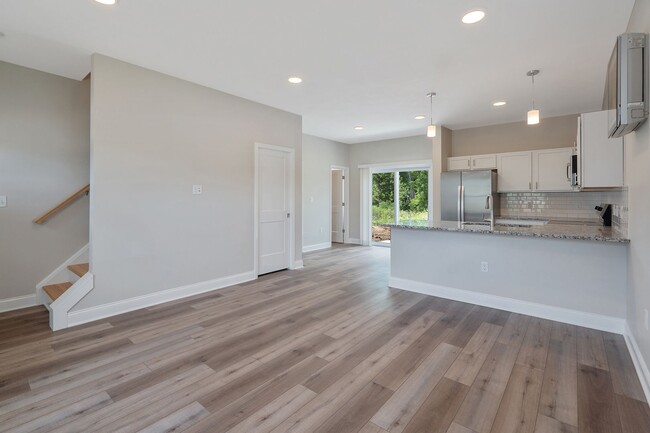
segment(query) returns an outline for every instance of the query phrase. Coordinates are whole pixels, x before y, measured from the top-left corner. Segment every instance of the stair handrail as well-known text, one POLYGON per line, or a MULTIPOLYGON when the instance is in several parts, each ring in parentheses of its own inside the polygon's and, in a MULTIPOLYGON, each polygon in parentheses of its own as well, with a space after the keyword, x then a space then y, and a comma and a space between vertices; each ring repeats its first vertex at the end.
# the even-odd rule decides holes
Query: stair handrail
POLYGON ((73 202, 82 196, 88 194, 90 190, 90 184, 88 184, 71 195, 51 209, 45 213, 33 220, 33 223, 38 224, 43 224, 52 217, 68 206, 73 202))

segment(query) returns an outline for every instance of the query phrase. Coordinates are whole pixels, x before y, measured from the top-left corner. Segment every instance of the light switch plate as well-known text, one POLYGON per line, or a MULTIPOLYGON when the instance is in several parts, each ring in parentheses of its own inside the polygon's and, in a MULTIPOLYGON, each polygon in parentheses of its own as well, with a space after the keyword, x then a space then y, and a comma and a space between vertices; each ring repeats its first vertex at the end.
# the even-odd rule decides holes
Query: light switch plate
POLYGON ((7 197, 3 195, 1 196, 0 197, 0 208, 3 208, 7 206, 7 197))
POLYGON ((202 194, 202 185, 193 185, 192 190, 192 194, 202 194))

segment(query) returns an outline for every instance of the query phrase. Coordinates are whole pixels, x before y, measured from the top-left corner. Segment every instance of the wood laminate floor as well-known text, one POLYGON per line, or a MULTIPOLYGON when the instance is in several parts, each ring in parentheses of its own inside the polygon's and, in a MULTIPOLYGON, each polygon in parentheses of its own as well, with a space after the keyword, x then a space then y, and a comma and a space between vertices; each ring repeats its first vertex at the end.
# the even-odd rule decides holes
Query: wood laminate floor
POLYGON ((256 281, 185 300, 157 306, 53 334, 44 308, 34 308, 0 315, 0 432, 228 432, 497 433, 649 433, 650 412, 622 336, 616 335, 487 308, 387 288, 389 250, 383 248, 341 247, 305 256, 305 269, 265 275, 256 281))

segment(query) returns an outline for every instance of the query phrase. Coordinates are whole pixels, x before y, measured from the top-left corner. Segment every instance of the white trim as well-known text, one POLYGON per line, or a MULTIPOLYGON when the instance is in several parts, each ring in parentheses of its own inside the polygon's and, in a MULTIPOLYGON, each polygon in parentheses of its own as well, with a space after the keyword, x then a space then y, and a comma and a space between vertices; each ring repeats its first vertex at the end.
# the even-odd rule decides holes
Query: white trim
POLYGON ((359 181, 360 190, 359 194, 360 200, 359 204, 360 206, 359 214, 360 220, 359 226, 360 230, 360 236, 359 243, 366 246, 371 244, 372 232, 371 222, 372 216, 372 174, 370 168, 359 168, 360 183, 359 181))
POLYGON ((348 241, 349 245, 350 244, 362 245, 361 240, 357 238, 349 238, 348 241))
POLYGON ((34 293, 33 295, 29 295, 11 298, 4 299, 0 300, 0 312, 6 312, 26 308, 38 305, 40 304, 37 301, 37 297, 34 293))
POLYGON ((50 311, 50 315, 49 319, 50 327, 53 331, 68 328, 68 315, 71 309, 85 297, 94 287, 94 275, 90 272, 88 272, 80 278, 59 297, 47 306, 50 311))
POLYGON ((499 309, 561 322, 619 334, 625 334, 625 319, 547 305, 498 296, 437 285, 399 278, 390 276, 389 281, 389 287, 401 289, 418 293, 499 309))
POLYGON ((243 273, 229 276, 170 289, 128 299, 71 312, 68 315, 68 326, 75 326, 109 317, 152 306, 227 287, 256 279, 258 275, 253 271, 243 273))
POLYGON ((629 351, 638 376, 640 381, 647 401, 650 402, 650 370, 639 348, 636 340, 628 323, 626 321, 625 326, 625 332, 624 334, 626 343, 629 351))
POLYGON ((332 244, 331 242, 325 242, 325 243, 309 245, 310 246, 303 246, 302 251, 304 253, 322 250, 326 249, 331 248, 332 244))
POLYGON ((65 276, 68 271, 67 266, 78 263, 80 257, 81 257, 89 251, 89 244, 87 244, 65 261, 58 267, 46 277, 36 285, 36 289, 37 293, 43 286, 50 284, 58 283, 68 281, 67 279, 63 277, 57 278, 57 275, 64 274, 65 276), (62 281, 53 281, 59 279, 62 281))
POLYGON ((268 149, 288 153, 289 157, 289 164, 291 168, 289 171, 289 211, 290 215, 289 222, 290 225, 289 230, 289 262, 287 265, 289 269, 296 269, 295 236, 295 221, 296 217, 295 206, 295 174, 296 170, 295 163, 295 149, 287 147, 256 142, 254 152, 254 174, 253 219, 254 223, 253 234, 253 248, 254 256, 253 265, 255 276, 259 275, 259 193, 258 189, 259 171, 259 149, 268 149))
POLYGON ((328 214, 329 228, 329 235, 331 241, 332 223, 332 171, 337 170, 343 171, 344 179, 343 185, 344 187, 343 199, 344 205, 344 224, 343 243, 348 243, 349 237, 349 186, 350 180, 348 167, 336 165, 330 165, 329 174, 329 210, 328 214))
POLYGON ((357 168, 365 168, 374 169, 373 172, 379 172, 383 169, 386 169, 395 168, 403 170, 416 169, 420 169, 423 167, 432 167, 432 159, 425 159, 423 160, 418 160, 395 162, 381 163, 363 164, 359 164, 357 168))
POLYGON ((303 260, 296 260, 298 261, 294 261, 292 267, 289 269, 293 270, 302 269, 304 266, 303 260))

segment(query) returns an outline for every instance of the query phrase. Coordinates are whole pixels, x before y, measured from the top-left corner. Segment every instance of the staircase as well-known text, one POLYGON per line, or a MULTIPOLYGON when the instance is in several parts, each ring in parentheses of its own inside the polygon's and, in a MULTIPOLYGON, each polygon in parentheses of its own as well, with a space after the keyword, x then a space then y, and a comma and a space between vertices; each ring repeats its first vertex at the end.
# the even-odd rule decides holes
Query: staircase
MULTIPOLYGON (((77 261, 89 261, 89 245, 86 245, 72 257, 67 260, 36 286, 37 298, 49 311, 51 329, 55 331, 68 327, 68 315, 71 309, 94 288, 94 276, 89 271, 89 263, 83 263, 71 264, 77 261)), ((33 220, 34 224, 42 225, 72 203, 90 192, 90 183, 83 187, 43 214, 33 220)))
POLYGON ((50 284, 42 286, 42 291, 46 296, 40 297, 50 313, 50 327, 54 331, 68 327, 68 313, 72 307, 78 303, 94 286, 94 280, 93 276, 89 271, 89 263, 67 265, 67 269, 70 277, 68 282, 50 284))

